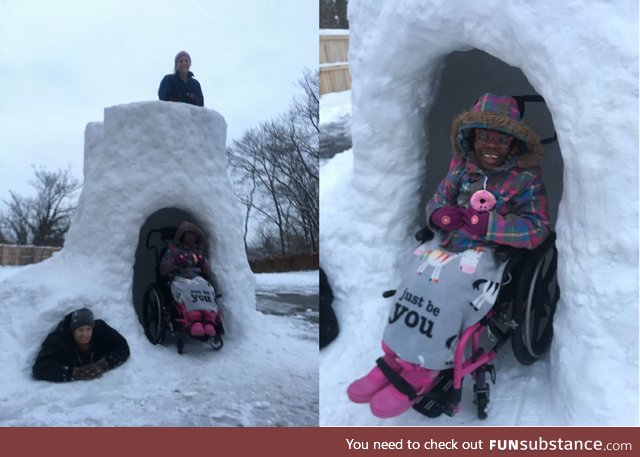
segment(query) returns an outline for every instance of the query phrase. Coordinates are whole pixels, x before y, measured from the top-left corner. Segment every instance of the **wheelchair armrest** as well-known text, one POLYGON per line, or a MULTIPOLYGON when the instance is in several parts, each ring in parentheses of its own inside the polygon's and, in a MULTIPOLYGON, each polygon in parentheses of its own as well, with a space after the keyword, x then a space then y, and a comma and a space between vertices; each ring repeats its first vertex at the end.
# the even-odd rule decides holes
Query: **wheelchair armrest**
POLYGON ((430 240, 434 238, 435 234, 434 233, 428 226, 424 226, 414 234, 415 238, 418 242, 423 243, 430 240))
POLYGON ((509 260, 517 251, 518 253, 518 249, 510 246, 503 245, 496 248, 495 255, 496 259, 502 262, 509 260))

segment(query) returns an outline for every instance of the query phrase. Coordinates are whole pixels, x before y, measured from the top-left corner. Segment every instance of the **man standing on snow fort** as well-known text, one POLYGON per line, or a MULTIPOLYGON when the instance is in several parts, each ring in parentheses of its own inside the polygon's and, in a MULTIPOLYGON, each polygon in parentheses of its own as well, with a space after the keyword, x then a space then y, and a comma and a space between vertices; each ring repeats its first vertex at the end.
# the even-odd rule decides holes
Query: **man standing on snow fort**
POLYGON ((47 336, 32 368, 32 374, 35 379, 57 382, 94 379, 100 377, 103 373, 124 363, 130 355, 128 344, 124 337, 102 320, 94 320, 93 312, 87 308, 82 308, 69 314, 59 323, 54 331, 47 336))

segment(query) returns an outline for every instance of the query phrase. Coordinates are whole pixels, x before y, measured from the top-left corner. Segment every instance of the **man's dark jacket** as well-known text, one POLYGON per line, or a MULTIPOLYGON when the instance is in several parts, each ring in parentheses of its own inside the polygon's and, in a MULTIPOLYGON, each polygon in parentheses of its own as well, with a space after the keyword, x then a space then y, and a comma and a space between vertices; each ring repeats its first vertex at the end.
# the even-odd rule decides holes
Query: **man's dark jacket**
POLYGON ((119 333, 102 320, 95 320, 90 351, 81 355, 77 349, 69 325, 71 314, 70 312, 46 338, 32 368, 32 374, 35 379, 56 382, 64 382, 73 380, 72 374, 73 368, 95 362, 103 358, 107 361, 110 369, 117 367, 126 361, 130 354, 129 347, 125 338, 119 333))

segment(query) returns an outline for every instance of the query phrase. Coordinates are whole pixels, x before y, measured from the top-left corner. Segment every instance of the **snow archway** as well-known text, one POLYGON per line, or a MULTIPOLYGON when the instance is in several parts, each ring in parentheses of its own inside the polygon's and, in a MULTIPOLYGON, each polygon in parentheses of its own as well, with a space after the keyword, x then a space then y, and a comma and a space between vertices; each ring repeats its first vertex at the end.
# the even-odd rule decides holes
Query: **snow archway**
MULTIPOLYGON (((162 208, 149 216, 140 229, 140 233, 136 251, 133 272, 132 298, 138 319, 142 322, 142 314, 144 297, 144 293, 149 284, 155 281, 156 252, 151 248, 155 246, 159 252, 164 246, 159 233, 149 233, 153 230, 157 230, 163 227, 176 227, 183 221, 188 221, 200 225, 199 220, 193 216, 193 212, 189 212, 176 208, 162 208), (147 246, 147 239, 149 239, 149 246, 147 246)), ((208 240, 204 248, 208 250, 209 246, 208 240)), ((217 252, 214 246, 212 252, 217 252)))
MULTIPOLYGON (((634 2, 560 5, 549 1, 534 4, 487 1, 468 4, 433 0, 384 2, 351 1, 350 6, 350 70, 352 77, 352 156, 332 161, 327 167, 347 167, 341 179, 321 182, 321 260, 335 286, 342 335, 321 356, 321 421, 325 424, 379 423, 368 411, 349 404, 343 392, 349 382, 369 369, 380 352, 379 344, 388 306, 379 293, 396 285, 398 265, 413 242, 429 167, 423 158, 431 153, 428 117, 434 110, 445 59, 451 52, 479 49, 520 70, 536 92, 545 98, 562 149, 563 185, 556 226, 562 296, 555 322, 556 335, 549 357, 526 372, 512 366, 507 395, 501 399, 498 386, 493 397, 492 424, 638 424, 638 252, 637 111, 638 93, 637 6, 634 2), (510 411, 514 401, 520 405, 518 415, 510 411)), ((425 419, 407 414, 386 423, 414 424, 425 419)), ((456 108, 468 108, 480 92, 456 108)), ((460 76, 473 85, 473 71, 460 76)), ((473 423, 473 417, 462 415, 462 423, 473 423)))

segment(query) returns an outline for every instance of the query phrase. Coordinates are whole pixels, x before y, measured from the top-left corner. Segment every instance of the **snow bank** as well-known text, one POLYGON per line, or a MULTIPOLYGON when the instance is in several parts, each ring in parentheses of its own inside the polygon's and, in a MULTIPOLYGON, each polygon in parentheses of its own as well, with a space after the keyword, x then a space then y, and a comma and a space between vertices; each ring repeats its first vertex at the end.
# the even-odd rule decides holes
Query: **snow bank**
MULTIPOLYGON (((346 169, 337 177, 333 162, 321 168, 321 260, 336 288, 336 307, 341 323, 341 337, 321 355, 321 417, 324 424, 381 424, 368 410, 349 403, 344 392, 349 382, 367 371, 377 356, 388 305, 379 293, 398 284, 398 264, 414 244, 412 233, 419 227, 426 173, 430 166, 427 119, 438 91, 443 61, 451 52, 477 48, 521 70, 533 87, 546 101, 557 133, 564 166, 562 194, 557 219, 558 274, 562 295, 555 321, 555 339, 548 357, 541 361, 549 370, 508 366, 514 397, 540 396, 519 413, 490 418, 492 424, 638 425, 638 112, 638 87, 637 4, 631 1, 611 3, 503 2, 491 0, 460 5, 442 0, 372 2, 353 0, 350 4, 350 69, 352 77, 352 155, 334 158, 346 169), (532 384, 518 381, 535 373, 532 384)), ((505 380, 499 377, 505 366, 498 366, 499 385, 491 399, 499 411, 505 404, 505 380)), ((410 412, 385 424, 423 423, 426 419, 410 412)), ((460 75, 460 84, 472 83, 475 73, 460 75)), ((441 423, 455 423, 461 419, 443 419, 441 423)), ((473 418, 463 417, 463 423, 473 423, 473 418)), ((468 99, 465 109, 475 101, 468 99)))

